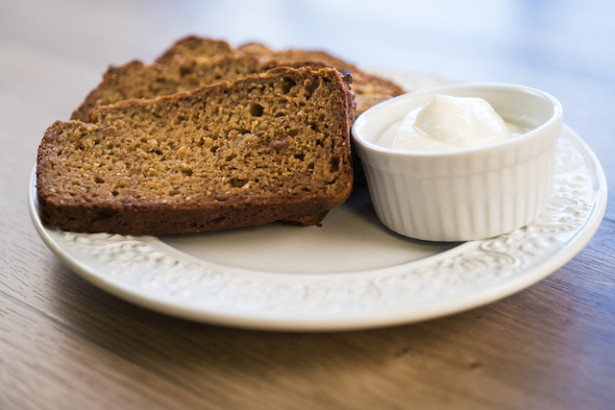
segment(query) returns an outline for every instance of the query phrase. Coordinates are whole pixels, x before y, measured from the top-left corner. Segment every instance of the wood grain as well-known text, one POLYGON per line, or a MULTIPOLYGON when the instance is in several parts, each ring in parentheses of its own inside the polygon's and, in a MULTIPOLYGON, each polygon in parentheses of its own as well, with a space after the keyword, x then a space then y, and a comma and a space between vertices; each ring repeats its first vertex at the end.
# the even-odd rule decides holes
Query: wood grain
POLYGON ((110 64, 120 64, 135 57, 149 61, 177 37, 193 32, 239 43, 257 39, 275 47, 296 46, 327 49, 369 67, 405 68, 453 78, 525 83, 557 94, 565 109, 565 120, 582 136, 602 161, 613 197, 612 113, 615 109, 615 50, 611 43, 615 30, 606 18, 615 8, 588 3, 552 5, 523 2, 470 2, 461 10, 450 0, 438 5, 455 10, 456 19, 414 3, 405 13, 411 24, 380 10, 401 4, 384 1, 377 10, 353 2, 321 8, 320 3, 287 5, 275 2, 253 7, 252 3, 132 2, 23 1, 0 4, 0 266, 0 409, 178 409, 315 409, 328 408, 443 409, 611 409, 615 400, 615 208, 610 200, 605 219, 588 245, 571 261, 538 284, 496 303, 449 317, 403 326, 350 332, 302 333, 249 331, 195 323, 144 310, 99 290, 66 268, 39 239, 27 215, 26 191, 38 143, 46 127, 58 119, 66 119, 110 64), (230 19, 230 8, 243 7, 247 14, 230 19), (369 33, 357 32, 353 25, 371 23, 369 33))

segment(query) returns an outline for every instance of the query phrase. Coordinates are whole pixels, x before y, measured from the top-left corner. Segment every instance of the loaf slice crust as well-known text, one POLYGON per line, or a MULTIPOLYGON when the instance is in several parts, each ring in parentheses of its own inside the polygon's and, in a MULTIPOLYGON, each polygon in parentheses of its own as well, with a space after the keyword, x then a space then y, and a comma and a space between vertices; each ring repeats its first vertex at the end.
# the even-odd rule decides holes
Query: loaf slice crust
POLYGON ((37 187, 40 212, 43 220, 64 230, 129 234, 164 234, 209 231, 265 224, 280 220, 293 220, 316 224, 331 209, 342 204, 350 194, 352 187, 352 171, 349 135, 352 116, 347 80, 336 70, 326 68, 318 70, 279 68, 263 74, 254 74, 231 83, 225 82, 150 100, 129 100, 96 109, 91 115, 92 123, 78 121, 56 122, 47 130, 38 150, 37 187))

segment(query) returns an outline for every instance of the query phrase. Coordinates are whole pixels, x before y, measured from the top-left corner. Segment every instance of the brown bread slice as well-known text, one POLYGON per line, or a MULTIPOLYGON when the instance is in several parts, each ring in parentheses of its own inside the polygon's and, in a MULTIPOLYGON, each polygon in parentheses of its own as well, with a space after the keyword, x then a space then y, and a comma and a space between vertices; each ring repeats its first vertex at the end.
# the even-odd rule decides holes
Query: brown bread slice
POLYGON ((191 89, 196 87, 185 88, 182 84, 179 77, 165 65, 158 64, 146 65, 140 61, 135 60, 120 66, 111 66, 104 74, 101 83, 89 93, 79 107, 72 112, 71 119, 76 120, 87 121, 89 113, 98 106, 111 104, 128 99, 147 99, 162 95, 167 95, 191 89))
POLYGON ((171 67, 157 63, 146 65, 139 61, 132 61, 124 65, 116 67, 110 67, 97 87, 91 91, 82 103, 72 114, 71 119, 85 121, 89 121, 89 113, 98 106, 109 105, 126 99, 148 99, 194 89, 204 85, 211 84, 221 81, 233 81, 251 74, 264 72, 270 69, 283 66, 309 66, 313 68, 322 68, 324 64, 309 62, 298 62, 292 63, 280 62, 273 60, 263 61, 256 56, 248 55, 225 54, 209 58, 197 59, 190 57, 183 58, 181 64, 177 62, 171 67))
POLYGON ((98 85, 72 114, 71 118, 87 121, 89 112, 97 106, 111 104, 122 100, 137 98, 146 99, 188 90, 223 80, 232 81, 244 76, 281 66, 296 67, 302 66, 319 67, 327 66, 353 75, 353 92, 355 96, 355 116, 380 102, 405 92, 402 88, 390 80, 364 72, 357 67, 323 51, 313 50, 288 50, 276 52, 259 43, 249 43, 234 49, 224 41, 195 36, 188 36, 177 41, 157 58, 155 64, 147 65, 138 61, 133 61, 121 66, 109 68, 98 85))
POLYGON ((263 74, 254 74, 231 83, 225 82, 151 100, 130 100, 99 108, 91 114, 92 124, 79 121, 57 122, 47 130, 38 150, 37 187, 40 212, 43 220, 64 230, 129 234, 166 234, 217 230, 264 224, 280 220, 291 220, 315 224, 332 208, 342 204, 350 194, 353 174, 349 144, 349 131, 352 119, 347 79, 336 70, 326 68, 318 70, 279 68, 263 74))

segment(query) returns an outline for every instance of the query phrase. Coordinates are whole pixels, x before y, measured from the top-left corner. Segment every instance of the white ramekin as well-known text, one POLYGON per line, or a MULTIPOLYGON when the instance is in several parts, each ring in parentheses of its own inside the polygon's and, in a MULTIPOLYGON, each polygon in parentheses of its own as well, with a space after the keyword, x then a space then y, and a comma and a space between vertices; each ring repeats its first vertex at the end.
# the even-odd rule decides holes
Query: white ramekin
POLYGON ((372 107, 357 118, 352 129, 354 147, 363 164, 375 210, 380 221, 390 229, 405 236, 428 241, 463 241, 491 237, 513 231, 535 220, 544 209, 551 196, 554 174, 556 140, 560 133, 562 118, 562 107, 555 98, 539 90, 521 86, 501 84, 463 84, 443 87, 402 95, 372 107), (384 130, 411 110, 429 102, 435 94, 484 98, 506 120, 521 119, 531 130, 521 136, 501 142, 481 147, 438 152, 400 151, 378 146, 373 142, 384 130))

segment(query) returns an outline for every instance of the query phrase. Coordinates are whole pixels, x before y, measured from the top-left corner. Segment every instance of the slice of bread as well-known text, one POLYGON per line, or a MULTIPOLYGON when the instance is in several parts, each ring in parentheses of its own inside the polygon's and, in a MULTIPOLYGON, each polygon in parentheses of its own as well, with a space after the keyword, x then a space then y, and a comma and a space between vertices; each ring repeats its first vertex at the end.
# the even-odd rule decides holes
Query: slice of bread
POLYGON ((316 67, 332 67, 345 74, 350 73, 353 77, 353 92, 355 96, 355 117, 377 103, 404 93, 403 89, 392 81, 363 71, 354 65, 335 57, 324 51, 312 50, 296 50, 274 51, 259 43, 247 43, 235 49, 224 41, 194 36, 188 36, 177 41, 157 58, 154 64, 146 65, 138 61, 133 61, 118 67, 110 67, 99 84, 73 113, 71 119, 88 120, 89 112, 96 107, 113 103, 126 99, 138 98, 145 99, 187 90, 224 80, 231 81, 255 73, 282 66, 293 67, 305 66, 316 67))
POLYGON ((264 61, 253 55, 239 55, 231 53, 205 58, 183 57, 180 62, 176 61, 173 66, 169 66, 157 63, 146 65, 139 61, 133 61, 121 66, 109 68, 100 84, 92 90, 81 104, 72 114, 71 119, 89 122, 89 113, 97 107, 111 104, 128 99, 151 99, 156 97, 194 89, 204 85, 213 84, 220 81, 232 81, 256 73, 263 73, 270 69, 285 66, 297 67, 304 66, 315 68, 323 68, 326 64, 310 62, 298 62, 290 63, 273 60, 264 61))
POLYGON ((40 212, 43 220, 64 230, 129 234, 166 234, 207 231, 259 225, 281 220, 291 220, 303 223, 316 223, 332 208, 342 204, 351 193, 353 173, 349 137, 352 116, 348 77, 333 69, 279 68, 263 74, 254 74, 231 83, 225 82, 150 100, 130 100, 99 108, 90 114, 92 124, 79 121, 56 122, 47 130, 38 150, 37 173, 37 189, 40 212))
POLYGON ((146 65, 140 61, 135 60, 120 66, 112 66, 104 73, 102 82, 89 93, 79 107, 72 112, 71 119, 75 120, 88 121, 88 116, 91 111, 98 106, 106 105, 129 99, 147 99, 191 89, 196 87, 187 88, 183 86, 178 76, 165 65, 158 64, 146 65))

